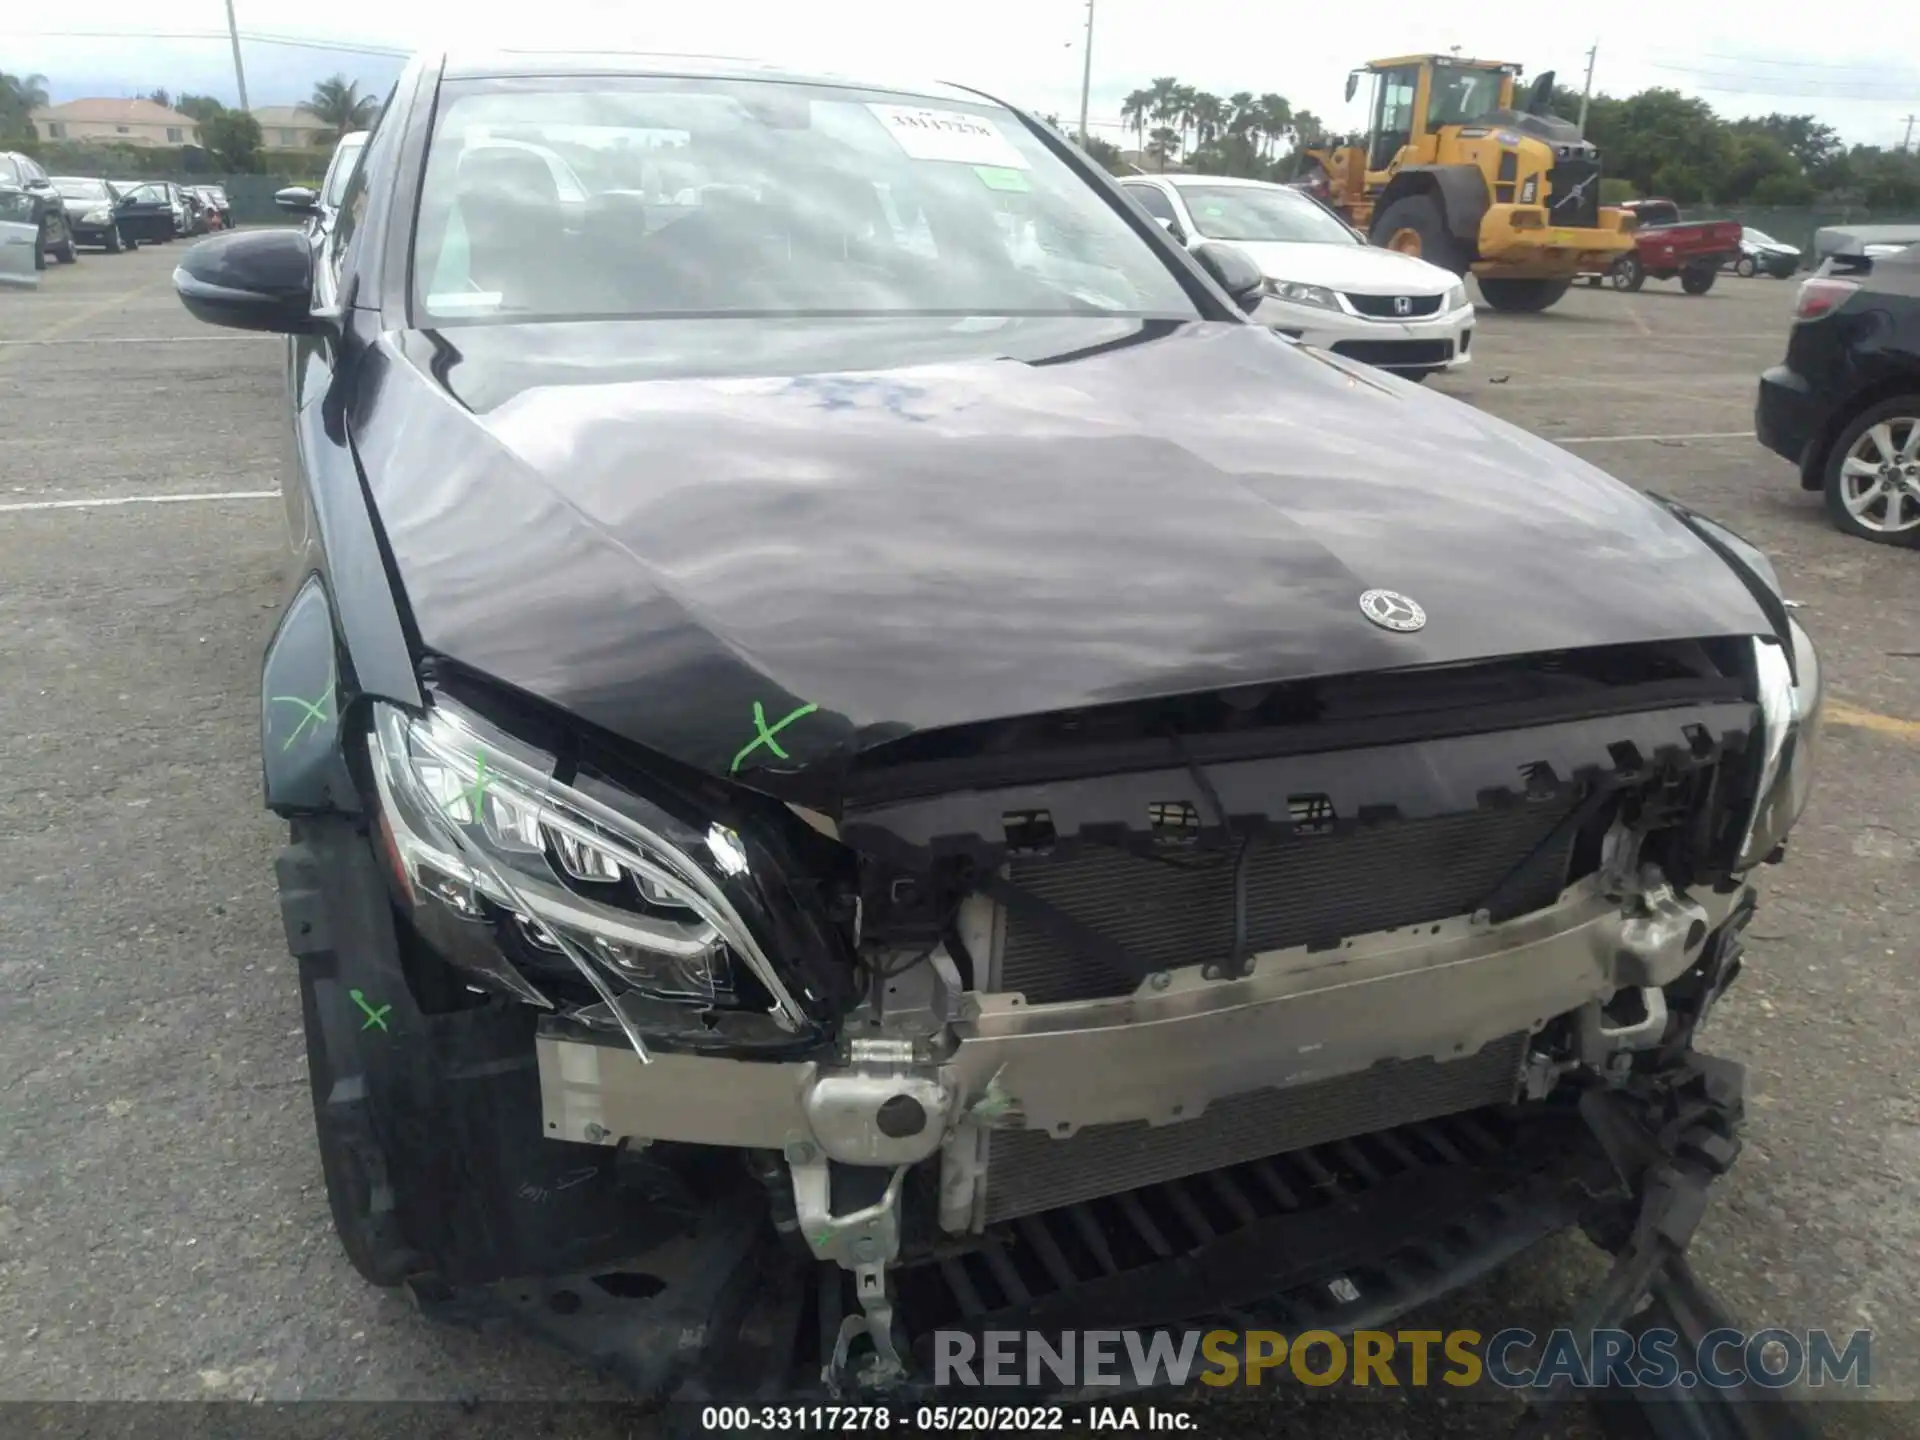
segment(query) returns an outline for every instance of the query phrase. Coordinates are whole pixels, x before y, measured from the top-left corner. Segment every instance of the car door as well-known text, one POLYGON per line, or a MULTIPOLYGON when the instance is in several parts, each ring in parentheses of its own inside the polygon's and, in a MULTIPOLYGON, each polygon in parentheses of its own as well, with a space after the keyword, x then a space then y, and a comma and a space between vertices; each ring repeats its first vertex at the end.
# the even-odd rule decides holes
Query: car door
POLYGON ((34 261, 38 229, 33 217, 33 198, 17 186, 0 184, 0 287, 30 288, 38 284, 38 273, 34 261))
POLYGON ((139 241, 151 243, 169 240, 173 235, 173 219, 171 207, 163 188, 156 184, 148 183, 134 186, 126 191, 118 206, 123 234, 139 241))

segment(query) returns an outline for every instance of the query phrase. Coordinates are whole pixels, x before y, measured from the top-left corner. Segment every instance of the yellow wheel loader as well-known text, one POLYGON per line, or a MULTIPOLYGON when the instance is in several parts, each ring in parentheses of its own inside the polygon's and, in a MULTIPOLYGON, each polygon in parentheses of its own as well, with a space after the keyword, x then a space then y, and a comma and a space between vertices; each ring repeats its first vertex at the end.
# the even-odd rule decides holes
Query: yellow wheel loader
POLYGON ((1486 302, 1498 310, 1539 311, 1557 302, 1578 273, 1603 273, 1633 248, 1632 218, 1624 211, 1599 205, 1600 157, 1574 125, 1546 111, 1554 74, 1547 71, 1531 86, 1520 109, 1513 104, 1520 65, 1428 54, 1375 61, 1348 76, 1347 95, 1351 101, 1363 73, 1373 78, 1372 120, 1367 144, 1306 153, 1324 168, 1329 202, 1376 244, 1413 254, 1460 274, 1474 273, 1486 302))

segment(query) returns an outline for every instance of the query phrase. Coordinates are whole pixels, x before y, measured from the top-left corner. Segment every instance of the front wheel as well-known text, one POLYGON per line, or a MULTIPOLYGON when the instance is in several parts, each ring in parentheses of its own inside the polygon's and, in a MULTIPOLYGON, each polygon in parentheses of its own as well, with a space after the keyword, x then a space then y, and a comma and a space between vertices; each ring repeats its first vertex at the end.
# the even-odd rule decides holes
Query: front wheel
POLYGON ((122 237, 117 226, 108 226, 104 246, 106 253, 113 254, 120 253, 124 247, 122 237))
POLYGON ((1571 288, 1571 279, 1504 279, 1481 277, 1479 283, 1482 296, 1494 310, 1513 313, 1537 313, 1551 307, 1571 288))
POLYGON ((1630 292, 1638 292, 1645 283, 1645 271, 1636 254, 1629 252, 1614 263, 1608 273, 1608 279, 1615 290, 1630 292))
POLYGON ((43 220, 38 229, 34 243, 34 270, 43 271, 48 268, 49 236, 47 222, 43 220))
POLYGON ((1717 275, 1715 270, 1705 267, 1697 267, 1683 271, 1680 279, 1684 292, 1691 295, 1704 295, 1713 288, 1717 275))
POLYGON ((1371 243, 1425 260, 1459 275, 1465 275, 1471 258, 1466 249, 1451 233, 1439 201, 1429 193, 1401 197, 1376 216, 1370 230, 1371 243))
POLYGON ((1757 264, 1752 256, 1743 256, 1734 264, 1734 270, 1737 275, 1743 278, 1751 278, 1756 274, 1757 264))
POLYGON ((1824 486, 1826 504, 1831 521, 1844 533, 1877 543, 1920 548, 1920 393, 1896 397, 1871 407, 1846 427, 1829 453, 1824 486))

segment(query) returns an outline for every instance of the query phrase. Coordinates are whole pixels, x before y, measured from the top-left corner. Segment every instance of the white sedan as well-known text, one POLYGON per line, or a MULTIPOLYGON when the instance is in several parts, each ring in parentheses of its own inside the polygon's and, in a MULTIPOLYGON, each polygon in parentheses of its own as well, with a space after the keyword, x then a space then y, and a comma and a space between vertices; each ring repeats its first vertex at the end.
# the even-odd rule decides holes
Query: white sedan
POLYGON ((1122 186, 1184 245, 1216 240, 1233 244, 1254 260, 1268 279, 1268 294, 1254 315, 1257 320, 1306 343, 1419 380, 1469 360, 1475 312, 1461 279, 1449 271, 1412 256, 1372 246, 1329 209, 1302 192, 1285 186, 1238 178, 1180 174, 1125 177, 1122 186))

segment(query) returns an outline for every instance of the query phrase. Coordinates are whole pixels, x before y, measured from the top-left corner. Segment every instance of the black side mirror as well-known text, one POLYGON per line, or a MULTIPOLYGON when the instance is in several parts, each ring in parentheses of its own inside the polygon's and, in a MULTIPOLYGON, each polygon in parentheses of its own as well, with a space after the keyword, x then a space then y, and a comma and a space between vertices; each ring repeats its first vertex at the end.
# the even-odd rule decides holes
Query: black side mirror
POLYGON ((294 228, 225 233, 198 243, 186 254, 172 276, 176 292, 190 313, 208 323, 237 329, 294 334, 318 333, 327 327, 312 311, 313 248, 305 232, 294 228))
POLYGON ((1155 217, 1157 221, 1175 243, 1185 244, 1187 238, 1178 221, 1170 217, 1155 217))
POLYGON ((1243 310, 1249 313, 1257 309, 1266 289, 1265 277, 1257 265, 1244 252, 1233 246, 1214 242, 1203 242, 1191 252, 1198 263, 1243 310))
POLYGON ((274 202, 277 207, 290 213, 301 215, 317 214, 319 210, 318 197, 314 191, 305 187, 293 186, 280 189, 274 194, 274 202))
POLYGON ((1354 98, 1357 92, 1361 72, 1355 71, 1349 73, 1346 80, 1344 96, 1346 101, 1351 102, 1354 98))

